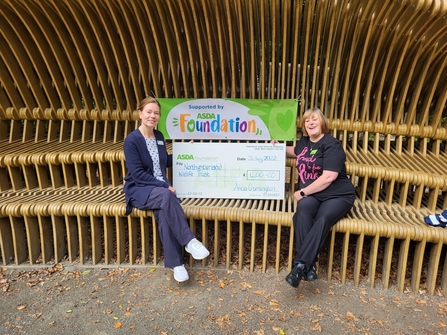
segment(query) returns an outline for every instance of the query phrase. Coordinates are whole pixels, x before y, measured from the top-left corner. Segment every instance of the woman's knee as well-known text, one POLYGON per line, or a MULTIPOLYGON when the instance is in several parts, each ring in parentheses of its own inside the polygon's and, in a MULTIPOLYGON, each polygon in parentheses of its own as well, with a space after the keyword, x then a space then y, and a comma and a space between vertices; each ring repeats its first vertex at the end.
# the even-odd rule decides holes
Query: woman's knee
POLYGON ((300 201, 294 214, 293 219, 294 223, 296 223, 304 220, 308 221, 309 220, 313 220, 315 213, 318 209, 318 206, 314 206, 314 204, 310 205, 305 204, 300 201))
POLYGON ((323 215, 324 216, 320 216, 314 221, 314 225, 329 228, 336 223, 336 220, 334 223, 334 220, 328 217, 323 215))
POLYGON ((166 201, 174 201, 178 202, 178 199, 175 193, 170 190, 171 189, 166 188, 162 188, 160 191, 160 194, 163 200, 166 201))
POLYGON ((304 220, 308 220, 309 216, 309 215, 306 211, 300 210, 298 210, 294 213, 293 218, 293 223, 296 225, 303 221, 304 220))

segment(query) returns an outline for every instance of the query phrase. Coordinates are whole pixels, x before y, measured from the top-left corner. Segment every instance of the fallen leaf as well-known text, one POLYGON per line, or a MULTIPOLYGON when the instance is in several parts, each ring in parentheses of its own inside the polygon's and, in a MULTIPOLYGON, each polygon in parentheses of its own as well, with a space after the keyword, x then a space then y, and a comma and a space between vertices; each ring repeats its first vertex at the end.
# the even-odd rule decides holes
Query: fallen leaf
POLYGON ((345 316, 345 319, 348 320, 355 320, 356 318, 353 313, 352 313, 348 311, 345 316))
POLYGON ((20 307, 19 305, 17 309, 20 310, 24 309, 27 307, 24 305, 20 305, 20 307))
POLYGON ((424 300, 417 299, 414 301, 417 301, 415 302, 421 306, 425 306, 426 305, 426 301, 424 300))
POLYGON ((120 322, 116 322, 114 326, 116 328, 121 328, 122 324, 120 322))
POLYGON ((314 324, 316 325, 312 328, 310 329, 312 330, 322 332, 322 328, 318 321, 314 324))

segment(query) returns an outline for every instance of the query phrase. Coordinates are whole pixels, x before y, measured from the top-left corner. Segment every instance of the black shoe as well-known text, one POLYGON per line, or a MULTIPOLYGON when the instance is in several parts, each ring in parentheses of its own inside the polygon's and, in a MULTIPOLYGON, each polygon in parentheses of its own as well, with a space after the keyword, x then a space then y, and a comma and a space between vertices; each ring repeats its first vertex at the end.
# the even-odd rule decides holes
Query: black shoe
POLYGON ((317 279, 318 277, 316 271, 317 271, 316 264, 313 264, 312 266, 306 274, 305 276, 305 280, 308 281, 312 281, 317 279))
POLYGON ((298 287, 302 279, 305 275, 305 264, 301 263, 296 263, 298 264, 294 265, 290 273, 285 278, 288 283, 295 288, 298 287))

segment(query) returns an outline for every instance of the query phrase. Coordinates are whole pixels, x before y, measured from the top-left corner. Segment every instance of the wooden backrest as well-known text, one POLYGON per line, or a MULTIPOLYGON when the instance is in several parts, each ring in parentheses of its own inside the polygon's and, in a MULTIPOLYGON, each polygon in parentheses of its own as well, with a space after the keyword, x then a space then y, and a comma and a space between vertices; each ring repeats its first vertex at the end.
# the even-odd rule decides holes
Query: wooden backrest
MULTIPOLYGON (((192 0, 151 2, 98 0, 25 2, 18 0, 0 2, 0 19, 2 23, 0 66, 2 82, 0 93, 0 115, 11 107, 18 111, 24 108, 57 111, 105 110, 126 113, 147 95, 169 97, 273 99, 295 98, 300 100, 299 116, 309 107, 320 107, 332 122, 349 122, 352 128, 360 121, 360 131, 392 133, 384 130, 390 124, 395 126, 394 135, 400 134, 402 125, 415 136, 445 138, 445 124, 447 93, 447 32, 445 18, 447 6, 439 0, 378 1, 252 1, 231 0, 221 3, 198 3, 192 0)), ((5 138, 5 124, 0 122, 0 140, 5 138)))
POLYGON ((8 107, 4 113, 0 112, 0 119, 2 130, 0 134, 0 142, 7 143, 26 143, 33 142, 37 143, 48 142, 72 142, 91 143, 122 142, 127 135, 137 127, 139 119, 137 111, 128 112, 87 110, 83 109, 79 110, 71 109, 67 112, 63 109, 55 111, 47 108, 44 112, 37 108, 31 111, 23 107, 18 111, 8 107))

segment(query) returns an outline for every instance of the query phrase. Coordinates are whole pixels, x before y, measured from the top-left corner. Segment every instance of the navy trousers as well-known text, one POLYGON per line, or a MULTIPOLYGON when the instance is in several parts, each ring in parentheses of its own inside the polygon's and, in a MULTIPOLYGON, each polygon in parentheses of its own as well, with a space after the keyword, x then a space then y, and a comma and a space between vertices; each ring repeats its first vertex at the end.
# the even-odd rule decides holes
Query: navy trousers
POLYGON ((165 267, 173 268, 184 264, 183 259, 183 247, 195 237, 189 226, 179 200, 173 192, 166 188, 156 187, 151 192, 145 204, 142 204, 136 200, 132 200, 132 206, 142 210, 153 210, 164 251, 164 261, 165 267))
POLYGON ((352 204, 342 199, 332 199, 321 202, 314 197, 309 196, 302 199, 298 202, 297 209, 293 217, 293 221, 295 233, 296 253, 293 263, 293 266, 299 262, 306 264, 306 271, 308 271, 317 258, 332 227, 335 224, 351 210, 352 204))

